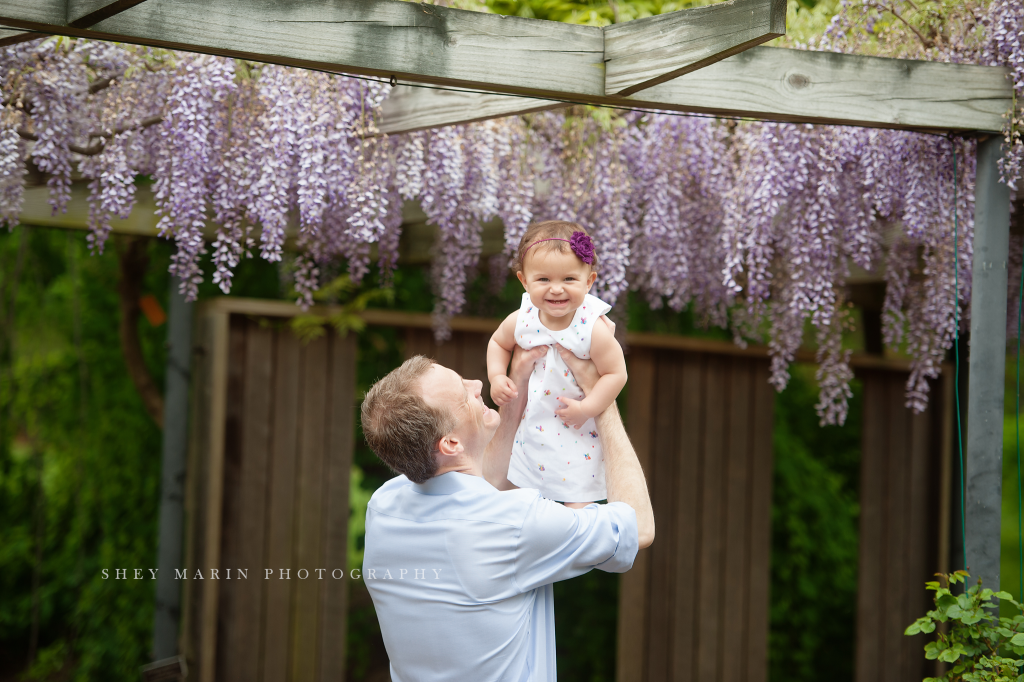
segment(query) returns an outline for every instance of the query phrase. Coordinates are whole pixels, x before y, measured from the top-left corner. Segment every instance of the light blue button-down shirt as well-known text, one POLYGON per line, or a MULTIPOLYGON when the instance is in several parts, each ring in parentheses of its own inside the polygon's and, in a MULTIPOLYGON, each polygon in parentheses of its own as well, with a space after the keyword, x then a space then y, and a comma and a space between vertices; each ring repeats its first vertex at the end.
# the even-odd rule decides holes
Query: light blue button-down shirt
POLYGON ((417 485, 400 475, 377 489, 368 504, 363 576, 373 600, 390 661, 392 682, 547 682, 556 680, 554 613, 552 583, 584 574, 595 567, 608 572, 625 572, 631 567, 639 548, 635 510, 621 502, 571 509, 541 497, 537 490, 525 489, 499 492, 482 477, 450 472, 417 485))

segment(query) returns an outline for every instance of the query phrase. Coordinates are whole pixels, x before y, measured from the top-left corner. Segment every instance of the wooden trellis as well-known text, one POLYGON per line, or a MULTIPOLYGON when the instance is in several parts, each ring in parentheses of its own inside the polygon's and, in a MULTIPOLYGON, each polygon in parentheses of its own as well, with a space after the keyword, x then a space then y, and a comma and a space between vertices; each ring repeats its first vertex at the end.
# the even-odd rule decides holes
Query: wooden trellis
MULTIPOLYGON (((651 108, 770 120, 830 123, 913 130, 997 133, 1012 102, 1007 69, 759 48, 747 50, 784 32, 785 0, 735 0, 603 28, 570 25, 382 0, 0 0, 0 26, 6 43, 34 37, 33 32, 118 41, 244 58, 271 63, 480 91, 488 94, 407 90, 387 105, 382 129, 392 132, 450 124, 573 102, 651 108)), ((972 286, 966 489, 968 565, 989 587, 998 588, 1003 392, 1009 216, 1009 189, 999 181, 1000 138, 990 135, 978 145, 972 286)))

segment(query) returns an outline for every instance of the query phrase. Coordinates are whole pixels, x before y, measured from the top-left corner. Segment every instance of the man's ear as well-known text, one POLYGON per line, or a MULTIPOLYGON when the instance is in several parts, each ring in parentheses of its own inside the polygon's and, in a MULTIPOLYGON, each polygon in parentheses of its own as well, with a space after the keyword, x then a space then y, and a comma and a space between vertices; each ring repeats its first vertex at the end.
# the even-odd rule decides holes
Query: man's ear
POLYGON ((519 280, 524 287, 524 289, 528 289, 525 281, 523 272, 521 271, 517 271, 516 275, 519 280))
POLYGON ((595 282, 597 277, 597 273, 592 270, 587 279, 587 290, 589 291, 595 282))
POLYGON ((464 447, 457 435, 453 433, 440 439, 437 446, 438 453, 443 456, 455 456, 464 451, 464 447))

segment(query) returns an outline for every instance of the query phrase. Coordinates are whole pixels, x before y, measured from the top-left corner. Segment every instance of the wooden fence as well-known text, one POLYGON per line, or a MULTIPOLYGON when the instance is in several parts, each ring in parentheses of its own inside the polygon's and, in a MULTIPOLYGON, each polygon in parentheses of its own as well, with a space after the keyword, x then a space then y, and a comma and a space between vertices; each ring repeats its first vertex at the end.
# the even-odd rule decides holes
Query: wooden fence
POLYGON ((193 449, 189 462, 187 564, 191 573, 185 583, 183 650, 201 682, 337 681, 344 678, 347 577, 336 579, 329 572, 346 567, 355 375, 355 347, 353 337, 343 339, 332 333, 303 346, 278 317, 276 324, 232 313, 230 298, 205 306, 199 313, 193 449), (248 570, 246 579, 239 579, 238 568, 248 570), (211 568, 219 569, 219 580, 208 573, 211 568), (205 575, 203 580, 194 579, 197 568, 205 575))
MULTIPOLYGON (((274 579, 250 573, 248 580, 185 580, 183 648, 201 682, 343 680, 347 580, 314 577, 313 568, 344 569, 355 397, 355 343, 331 334, 302 346, 283 323, 297 311, 292 304, 219 298, 203 306, 199 314, 192 448, 189 466, 187 566, 195 568, 275 569, 274 579)), ((621 682, 660 681, 763 682, 767 674, 773 404, 765 350, 720 342, 645 334, 629 334, 627 426, 648 479, 658 525, 657 543, 639 554, 634 568, 621 578, 616 678, 621 682)), ((861 356, 853 362, 864 387, 861 535, 856 680, 917 681, 928 673, 918 641, 902 636, 902 629, 927 606, 922 583, 935 568, 945 568, 949 475, 949 389, 939 381, 931 404, 943 407, 915 417, 902 406, 906 364, 861 356)), ((456 317, 452 340, 439 346, 432 338, 429 315, 367 311, 366 322, 405 328, 405 355, 426 354, 468 378, 486 380, 485 343, 498 321, 456 317)))
POLYGON ((929 593, 923 587, 935 572, 949 570, 949 493, 951 489, 952 381, 942 380, 933 383, 929 410, 917 416, 903 406, 907 373, 864 370, 857 372, 863 385, 860 534, 856 663, 856 682, 917 682, 936 673, 935 664, 925 660, 923 649, 926 638, 903 636, 904 628, 931 608, 929 593))

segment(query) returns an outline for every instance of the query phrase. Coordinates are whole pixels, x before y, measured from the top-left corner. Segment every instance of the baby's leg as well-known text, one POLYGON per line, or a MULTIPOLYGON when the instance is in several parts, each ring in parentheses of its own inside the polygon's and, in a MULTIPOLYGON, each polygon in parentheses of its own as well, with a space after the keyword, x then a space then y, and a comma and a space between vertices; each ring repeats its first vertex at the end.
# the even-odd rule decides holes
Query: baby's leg
POLYGON ((581 509, 587 506, 590 502, 563 502, 564 506, 575 509, 581 509))

